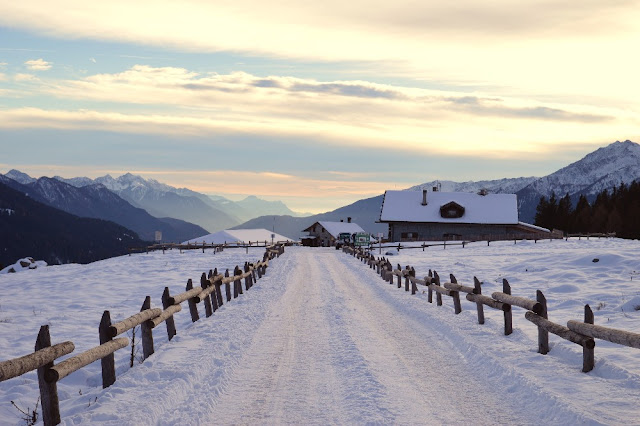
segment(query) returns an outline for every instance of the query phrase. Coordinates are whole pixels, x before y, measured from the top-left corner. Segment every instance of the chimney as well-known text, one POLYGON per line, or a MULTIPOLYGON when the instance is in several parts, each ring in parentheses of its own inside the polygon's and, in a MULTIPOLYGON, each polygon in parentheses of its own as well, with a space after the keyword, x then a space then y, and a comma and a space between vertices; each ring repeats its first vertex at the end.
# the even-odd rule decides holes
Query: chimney
POLYGON ((349 217, 347 219, 348 224, 349 223, 351 223, 351 219, 353 218, 349 217))
POLYGON ((427 190, 425 189, 423 189, 423 196, 422 205, 425 206, 427 205, 427 190))

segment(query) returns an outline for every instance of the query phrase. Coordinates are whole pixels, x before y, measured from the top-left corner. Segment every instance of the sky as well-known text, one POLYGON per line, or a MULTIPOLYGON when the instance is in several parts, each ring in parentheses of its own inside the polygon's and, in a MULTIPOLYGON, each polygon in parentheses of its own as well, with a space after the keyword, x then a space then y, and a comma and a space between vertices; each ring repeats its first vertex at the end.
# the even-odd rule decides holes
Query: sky
POLYGON ((366 1, 204 1, 17 1, 0 0, 0 174, 15 168, 34 176, 117 176, 129 172, 176 186, 235 199, 248 195, 285 202, 293 210, 308 212, 328 211, 366 197, 438 179, 462 181, 547 175, 596 149, 618 140, 640 141, 640 61, 636 61, 640 37, 640 2, 623 0, 570 2, 550 1, 366 1))

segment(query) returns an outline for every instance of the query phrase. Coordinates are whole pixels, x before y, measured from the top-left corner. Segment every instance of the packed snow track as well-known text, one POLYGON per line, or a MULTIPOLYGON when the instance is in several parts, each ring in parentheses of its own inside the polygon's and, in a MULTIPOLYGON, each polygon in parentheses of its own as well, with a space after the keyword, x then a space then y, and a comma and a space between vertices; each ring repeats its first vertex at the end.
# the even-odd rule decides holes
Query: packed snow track
POLYGON ((478 370, 466 346, 457 344, 424 313, 436 308, 421 295, 412 296, 384 282, 372 271, 352 257, 332 249, 295 248, 273 261, 264 278, 242 296, 226 304, 212 316, 179 331, 175 339, 158 347, 154 355, 119 378, 112 387, 96 393, 97 400, 85 411, 67 407, 74 414, 65 418, 63 405, 63 423, 101 422, 108 424, 532 424, 543 422, 593 422, 550 400, 543 403, 548 409, 540 409, 540 401, 545 398, 534 384, 516 383, 524 379, 511 369, 502 375, 499 364, 478 370))

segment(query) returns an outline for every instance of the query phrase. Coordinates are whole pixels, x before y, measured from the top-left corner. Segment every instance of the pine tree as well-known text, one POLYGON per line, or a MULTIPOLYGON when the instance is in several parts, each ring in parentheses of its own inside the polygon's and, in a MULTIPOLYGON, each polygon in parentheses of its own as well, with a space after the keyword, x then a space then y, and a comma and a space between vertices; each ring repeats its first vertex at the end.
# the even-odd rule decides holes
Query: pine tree
POLYGON ((590 228, 591 207, 585 195, 580 195, 578 202, 572 216, 572 225, 570 228, 572 233, 588 233, 590 228))
POLYGON ((568 192, 564 197, 560 199, 554 219, 553 226, 554 228, 562 230, 565 232, 568 232, 569 224, 571 216, 573 212, 571 200, 568 192))

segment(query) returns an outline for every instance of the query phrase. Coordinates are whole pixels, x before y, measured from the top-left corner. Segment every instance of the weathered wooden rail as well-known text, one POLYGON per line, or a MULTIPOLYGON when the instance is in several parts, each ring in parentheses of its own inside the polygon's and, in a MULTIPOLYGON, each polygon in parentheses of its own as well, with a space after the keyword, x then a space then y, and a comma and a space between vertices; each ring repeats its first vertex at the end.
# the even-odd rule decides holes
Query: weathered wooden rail
POLYGON ((181 243, 158 243, 143 247, 131 248, 129 250, 129 254, 134 253, 147 253, 162 250, 164 254, 166 252, 164 251, 176 249, 181 251, 196 250, 202 250, 203 252, 207 249, 213 249, 215 253, 224 251, 225 249, 242 248, 268 248, 274 246, 284 246, 297 244, 297 242, 285 241, 276 241, 272 243, 265 240, 263 241, 240 241, 220 243, 189 243, 185 244, 181 243))
POLYGON ((421 249, 425 252, 425 248, 436 247, 442 246, 445 249, 452 246, 462 246, 463 248, 472 243, 487 242, 488 247, 491 242, 508 241, 513 241, 515 245, 519 241, 533 241, 535 242, 545 240, 561 239, 563 238, 560 234, 540 233, 520 233, 516 234, 500 235, 482 234, 468 236, 464 239, 434 237, 433 242, 424 241, 419 245, 405 244, 418 241, 408 240, 396 243, 372 243, 369 247, 370 250, 379 249, 389 249, 404 250, 421 249))
POLYGON ((416 294, 418 285, 426 286, 428 290, 427 302, 432 303, 432 294, 436 293, 436 305, 442 306, 441 294, 453 298, 454 312, 458 315, 462 310, 459 296, 460 292, 466 293, 466 299, 476 304, 478 323, 484 325, 484 305, 504 312, 504 335, 510 335, 513 329, 512 308, 518 307, 526 310, 524 318, 538 326, 538 352, 546 355, 549 351, 549 332, 566 340, 580 345, 583 349, 583 372, 590 372, 595 366, 595 338, 631 347, 640 349, 640 334, 594 325, 594 317, 589 305, 585 305, 584 321, 569 320, 565 326, 548 321, 547 304, 545 296, 539 289, 536 293, 536 300, 512 295, 510 283, 503 278, 503 292, 493 292, 490 297, 482 295, 481 282, 474 276, 474 287, 460 285, 453 274, 450 274, 450 281, 441 285, 438 273, 430 270, 424 279, 417 279, 415 268, 408 266, 394 268, 388 259, 376 257, 364 249, 344 246, 343 251, 357 258, 368 265, 371 269, 375 269, 382 279, 392 284, 397 276, 397 287, 401 289, 401 279, 405 278, 405 291, 409 291, 411 282, 411 294, 416 294))
POLYGON ((231 300, 231 284, 233 284, 233 299, 243 294, 242 280, 247 291, 265 274, 270 261, 284 253, 284 244, 268 246, 261 261, 254 263, 246 263, 242 269, 236 266, 231 276, 228 270, 224 274, 219 274, 217 269, 201 276, 200 286, 194 287, 191 279, 187 280, 186 291, 171 297, 168 287, 163 288, 162 300, 163 308, 151 308, 151 297, 146 295, 140 312, 116 323, 112 323, 109 310, 105 310, 98 328, 100 345, 64 360, 54 366, 54 361, 73 352, 76 346, 70 341, 51 345, 48 324, 41 327, 36 341, 35 352, 21 357, 0 362, 0 382, 20 376, 37 369, 44 425, 55 425, 61 422, 57 389, 57 382, 70 374, 95 361, 101 360, 103 389, 110 386, 116 381, 114 352, 129 345, 129 338, 118 336, 140 325, 144 360, 154 353, 153 329, 165 322, 169 341, 177 334, 173 315, 182 309, 181 304, 187 301, 193 323, 199 320, 198 304, 203 302, 207 318, 223 304, 222 286, 225 286, 226 302, 231 300))

